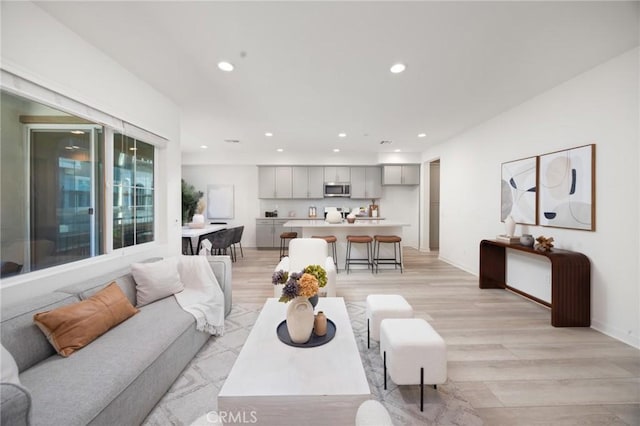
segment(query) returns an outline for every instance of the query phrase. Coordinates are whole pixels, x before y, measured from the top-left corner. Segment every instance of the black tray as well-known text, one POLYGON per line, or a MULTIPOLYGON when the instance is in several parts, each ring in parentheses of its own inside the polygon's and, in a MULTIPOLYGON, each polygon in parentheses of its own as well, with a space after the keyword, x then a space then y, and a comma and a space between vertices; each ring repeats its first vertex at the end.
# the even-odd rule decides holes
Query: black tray
POLYGON ((286 324, 286 320, 282 321, 277 327, 277 336, 282 342, 290 346, 307 348, 320 346, 325 344, 332 340, 335 335, 336 331, 335 323, 331 320, 327 318, 327 333, 323 336, 317 336, 313 331, 310 338, 306 343, 295 343, 291 341, 286 324))

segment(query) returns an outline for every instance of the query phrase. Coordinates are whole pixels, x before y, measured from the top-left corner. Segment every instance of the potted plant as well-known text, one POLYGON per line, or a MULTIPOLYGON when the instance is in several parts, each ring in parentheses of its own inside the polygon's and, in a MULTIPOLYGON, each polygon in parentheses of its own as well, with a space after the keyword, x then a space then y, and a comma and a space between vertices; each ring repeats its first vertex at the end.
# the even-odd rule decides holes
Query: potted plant
POLYGON ((181 181, 182 203, 182 220, 183 224, 188 224, 195 213, 198 205, 199 200, 202 198, 203 194, 201 191, 197 191, 193 185, 189 185, 183 178, 181 181))

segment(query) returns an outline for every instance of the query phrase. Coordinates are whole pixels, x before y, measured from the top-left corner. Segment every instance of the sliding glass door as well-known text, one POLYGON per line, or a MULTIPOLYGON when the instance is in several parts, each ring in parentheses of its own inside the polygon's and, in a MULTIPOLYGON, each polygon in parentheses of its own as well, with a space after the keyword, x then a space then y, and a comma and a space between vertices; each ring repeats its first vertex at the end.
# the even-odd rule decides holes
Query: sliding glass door
POLYGON ((27 178, 29 182, 29 243, 25 256, 28 260, 27 270, 35 270, 95 256, 103 252, 101 215, 103 200, 103 164, 104 148, 102 128, 94 125, 40 125, 27 125, 28 149, 28 163, 27 178))

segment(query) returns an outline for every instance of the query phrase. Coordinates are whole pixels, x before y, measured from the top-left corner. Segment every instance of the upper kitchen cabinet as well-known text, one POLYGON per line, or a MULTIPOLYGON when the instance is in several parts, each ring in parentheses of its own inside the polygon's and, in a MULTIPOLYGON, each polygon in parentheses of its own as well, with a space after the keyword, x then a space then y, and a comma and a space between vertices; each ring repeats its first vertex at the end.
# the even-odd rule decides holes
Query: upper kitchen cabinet
POLYGON ((382 194, 381 177, 381 168, 376 166, 370 166, 366 167, 351 167, 350 173, 351 177, 351 198, 356 199, 373 199, 380 198, 382 194))
POLYGON ((420 165, 383 165, 383 174, 382 185, 419 185, 420 181, 420 165))
POLYGON ((288 199, 292 198, 292 167, 282 167, 260 166, 258 172, 259 180, 258 184, 259 190, 259 198, 284 198, 288 199))
POLYGON ((323 198, 324 171, 322 167, 307 167, 297 166, 292 168, 292 198, 323 198))
POLYGON ((334 167, 336 166, 329 166, 324 168, 324 182, 348 183, 351 180, 350 175, 350 167, 344 166, 334 167))

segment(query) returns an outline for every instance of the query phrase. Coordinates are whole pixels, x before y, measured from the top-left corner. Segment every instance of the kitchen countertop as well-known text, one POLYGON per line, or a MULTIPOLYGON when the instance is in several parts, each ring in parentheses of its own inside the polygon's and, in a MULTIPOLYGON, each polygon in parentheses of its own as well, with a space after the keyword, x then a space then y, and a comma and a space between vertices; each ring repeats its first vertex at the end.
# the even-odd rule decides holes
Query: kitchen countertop
MULTIPOLYGON (((324 221, 324 218, 322 217, 311 218, 307 217, 258 217, 255 219, 264 220, 262 219, 275 220, 279 220, 283 219, 288 220, 293 220, 320 221, 324 221)), ((366 216, 362 217, 356 217, 356 221, 363 220, 385 220, 385 218, 384 217, 374 218, 366 216)))
POLYGON ((303 227, 326 228, 333 228, 337 227, 344 228, 386 227, 397 227, 410 226, 409 224, 400 222, 380 219, 372 219, 368 218, 366 219, 361 219, 352 224, 348 223, 345 219, 343 222, 335 224, 327 222, 323 220, 308 220, 301 222, 298 220, 290 220, 282 225, 286 227, 303 227))

